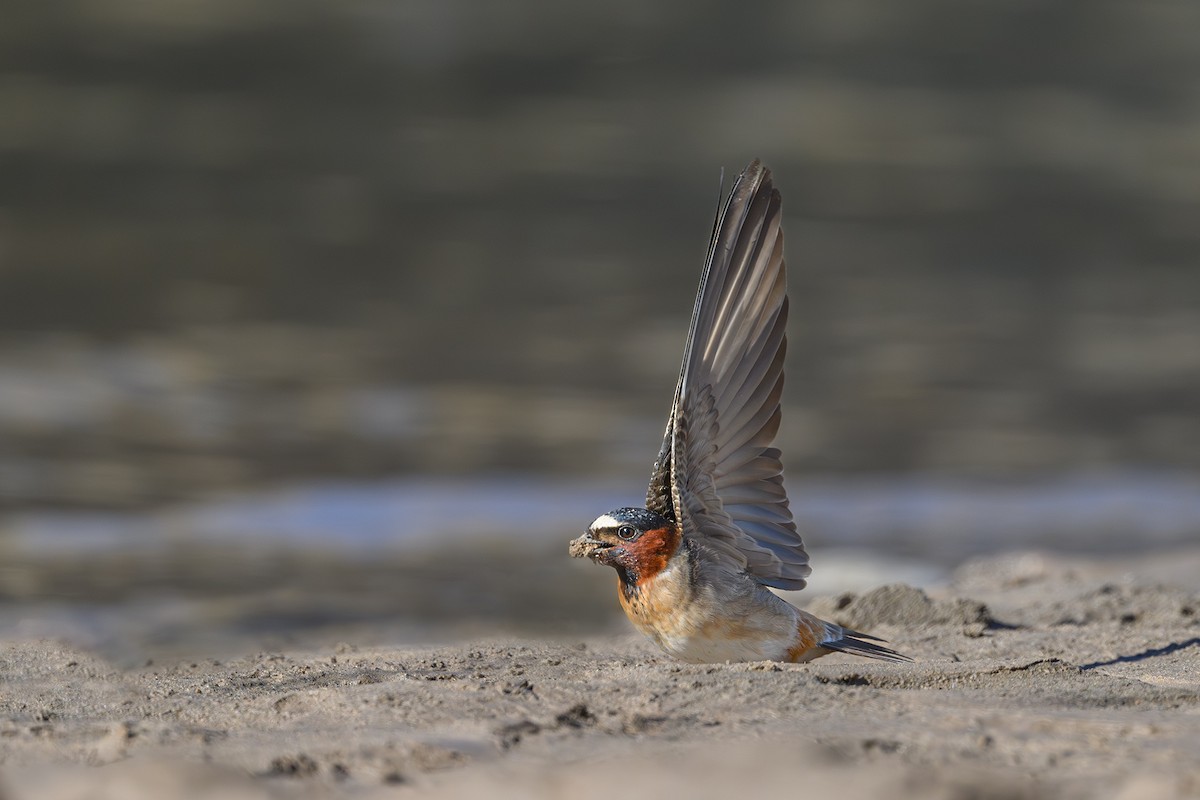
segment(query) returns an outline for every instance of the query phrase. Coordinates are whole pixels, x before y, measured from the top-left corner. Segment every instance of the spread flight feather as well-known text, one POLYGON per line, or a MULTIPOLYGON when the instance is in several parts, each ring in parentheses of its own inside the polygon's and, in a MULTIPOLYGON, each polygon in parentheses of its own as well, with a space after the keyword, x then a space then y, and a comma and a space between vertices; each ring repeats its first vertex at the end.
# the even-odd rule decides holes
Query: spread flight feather
POLYGON ((780 424, 788 303, 786 293, 780 195, 773 187, 769 172, 756 160, 740 173, 716 222, 686 343, 684 359, 664 439, 647 494, 647 507, 680 525, 684 536, 704 546, 701 551, 743 570, 765 585, 785 589, 802 589, 811 570, 784 491, 779 450, 771 446, 780 424))

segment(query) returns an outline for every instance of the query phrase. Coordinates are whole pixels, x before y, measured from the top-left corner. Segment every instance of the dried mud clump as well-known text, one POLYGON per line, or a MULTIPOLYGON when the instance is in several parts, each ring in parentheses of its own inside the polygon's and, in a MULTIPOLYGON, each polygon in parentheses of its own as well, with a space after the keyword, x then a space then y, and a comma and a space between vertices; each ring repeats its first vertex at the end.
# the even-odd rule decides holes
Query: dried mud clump
POLYGON ((921 589, 904 584, 891 584, 860 595, 849 593, 819 599, 809 606, 810 611, 847 627, 867 631, 884 625, 909 628, 931 626, 961 626, 965 633, 978 635, 987 629, 998 625, 985 604, 966 598, 933 599, 921 589))

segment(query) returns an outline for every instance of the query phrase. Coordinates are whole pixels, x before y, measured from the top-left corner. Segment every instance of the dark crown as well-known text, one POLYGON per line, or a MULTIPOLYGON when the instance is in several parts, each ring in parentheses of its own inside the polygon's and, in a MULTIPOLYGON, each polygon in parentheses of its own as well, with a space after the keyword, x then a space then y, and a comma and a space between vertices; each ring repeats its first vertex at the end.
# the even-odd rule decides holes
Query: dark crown
POLYGON ((663 528, 671 525, 669 520, 654 512, 644 508, 625 507, 609 512, 608 516, 621 523, 629 524, 641 531, 648 531, 663 528))

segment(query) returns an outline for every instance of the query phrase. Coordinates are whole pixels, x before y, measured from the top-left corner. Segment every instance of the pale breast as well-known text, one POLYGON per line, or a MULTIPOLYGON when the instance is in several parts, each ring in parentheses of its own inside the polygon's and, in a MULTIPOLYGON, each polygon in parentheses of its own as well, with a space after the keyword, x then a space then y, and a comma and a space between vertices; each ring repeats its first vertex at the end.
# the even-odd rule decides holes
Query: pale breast
POLYGON ((797 618, 795 609, 745 576, 729 574, 714 576, 697 586, 692 585, 684 565, 670 565, 653 579, 643 582, 635 594, 621 593, 621 603, 632 623, 673 656, 682 660, 699 663, 731 661, 785 660, 796 639, 797 618))

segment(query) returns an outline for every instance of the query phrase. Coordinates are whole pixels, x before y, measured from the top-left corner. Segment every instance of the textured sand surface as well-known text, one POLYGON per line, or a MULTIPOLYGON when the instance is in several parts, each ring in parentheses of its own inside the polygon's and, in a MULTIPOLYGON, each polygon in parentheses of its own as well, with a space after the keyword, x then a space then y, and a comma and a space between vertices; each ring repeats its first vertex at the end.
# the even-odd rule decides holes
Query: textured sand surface
POLYGON ((931 595, 903 585, 812 601, 809 608, 887 637, 918 662, 905 666, 832 656, 808 665, 686 665, 670 661, 632 634, 572 641, 495 640, 429 647, 377 647, 350 643, 123 669, 78 648, 46 640, 7 641, 0 650, 0 795, 6 800, 37 798, 514 797, 666 796, 686 789, 691 797, 731 797, 740 792, 910 798, 1168 798, 1200 795, 1200 553, 1189 552, 1114 564, 1025 555, 986 559, 960 567, 953 585, 931 595))

